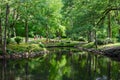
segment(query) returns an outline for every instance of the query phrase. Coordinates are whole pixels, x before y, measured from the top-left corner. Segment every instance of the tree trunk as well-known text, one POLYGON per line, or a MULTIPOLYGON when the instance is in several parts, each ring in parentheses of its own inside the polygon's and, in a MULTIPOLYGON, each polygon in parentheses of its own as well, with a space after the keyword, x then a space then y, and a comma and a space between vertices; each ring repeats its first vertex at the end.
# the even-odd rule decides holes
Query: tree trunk
POLYGON ((111 61, 108 61, 108 67, 107 65, 108 69, 108 77, 107 75, 108 79, 109 80, 111 80, 111 61))
POLYGON ((94 41, 94 34, 92 30, 90 29, 88 32, 88 42, 90 42, 94 41))
POLYGON ((59 35, 59 40, 61 40, 62 32, 60 30, 60 28, 58 33, 59 35))
POLYGON ((50 41, 49 40, 48 37, 49 31, 47 23, 46 26, 46 42, 50 41))
POLYGON ((95 49, 97 49, 98 48, 97 43, 97 31, 95 29, 94 34, 95 32, 95 38, 94 36, 95 40, 95 49))
POLYGON ((9 10, 9 6, 7 2, 6 7, 6 11, 5 24, 4 37, 4 42, 3 53, 6 54, 6 43, 7 33, 8 21, 9 10))
POLYGON ((89 35, 90 31, 88 29, 87 33, 88 37, 88 42, 92 42, 90 40, 90 33, 89 35))
POLYGON ((109 19, 111 19, 110 15, 110 11, 108 14, 108 38, 112 38, 112 31, 111 24, 111 20, 109 19))
POLYGON ((16 30, 14 26, 13 29, 13 37, 16 37, 16 30))
POLYGON ((18 18, 18 15, 17 10, 14 9, 13 11, 12 22, 10 25, 10 29, 11 27, 10 32, 11 32, 10 36, 12 37, 16 37, 15 25, 18 18))
POLYGON ((1 15, 0 18, 0 50, 2 51, 3 50, 2 41, 2 24, 1 15))
POLYGON ((28 43, 28 21, 29 20, 25 19, 25 43, 28 43))

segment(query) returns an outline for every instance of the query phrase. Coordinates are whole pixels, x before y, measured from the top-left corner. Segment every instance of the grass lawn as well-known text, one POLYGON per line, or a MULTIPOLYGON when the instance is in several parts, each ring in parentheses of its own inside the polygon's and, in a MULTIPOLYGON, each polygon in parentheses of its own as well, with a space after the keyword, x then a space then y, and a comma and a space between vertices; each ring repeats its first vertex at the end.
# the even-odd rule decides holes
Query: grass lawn
POLYGON ((115 47, 120 47, 120 43, 113 43, 115 44, 110 44, 99 46, 99 49, 109 48, 112 47, 110 48, 115 47))
MULTIPOLYGON (((120 43, 115 43, 111 44, 101 45, 98 45, 98 49, 113 48, 114 47, 120 47, 120 43)), ((85 44, 81 47, 88 48, 95 48, 94 42, 90 42, 90 43, 85 44)))
MULTIPOLYGON (((52 46, 69 46, 67 47, 72 46, 74 47, 75 46, 87 48, 95 48, 94 42, 86 43, 88 42, 73 41, 69 39, 60 39, 62 40, 54 39, 50 39, 49 42, 46 42, 46 38, 45 38, 34 40, 34 38, 30 38, 29 40, 31 40, 27 43, 25 43, 24 40, 19 44, 15 43, 14 39, 12 39, 12 43, 11 43, 8 45, 7 46, 8 51, 11 52, 30 52, 41 51, 45 50, 45 47, 52 46)), ((115 43, 113 44, 99 45, 98 44, 98 49, 103 49, 113 47, 119 47, 120 45, 120 43, 115 43)))

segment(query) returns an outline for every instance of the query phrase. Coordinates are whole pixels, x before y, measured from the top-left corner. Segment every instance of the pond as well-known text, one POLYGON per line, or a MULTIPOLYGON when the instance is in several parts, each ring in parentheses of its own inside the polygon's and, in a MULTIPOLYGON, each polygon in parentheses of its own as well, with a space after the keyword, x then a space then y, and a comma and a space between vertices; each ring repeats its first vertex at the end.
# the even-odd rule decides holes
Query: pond
POLYGON ((52 48, 54 49, 50 49, 50 53, 40 57, 31 59, 27 59, 11 60, 0 60, 0 80, 120 80, 120 62, 114 61, 106 57, 98 55, 93 55, 95 54, 85 52, 81 52, 75 49, 71 48, 52 48))

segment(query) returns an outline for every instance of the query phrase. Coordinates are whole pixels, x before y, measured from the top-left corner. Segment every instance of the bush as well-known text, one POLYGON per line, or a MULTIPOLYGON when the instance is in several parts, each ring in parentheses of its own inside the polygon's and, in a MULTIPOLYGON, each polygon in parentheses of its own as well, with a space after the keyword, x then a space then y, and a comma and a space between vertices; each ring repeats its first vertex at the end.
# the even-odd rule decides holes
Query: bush
POLYGON ((7 46, 8 51, 6 52, 11 53, 17 53, 21 52, 19 53, 28 52, 35 52, 42 51, 44 49, 38 46, 40 45, 36 44, 21 44, 19 45, 15 44, 11 44, 7 46))
POLYGON ((118 42, 120 42, 120 36, 118 36, 117 39, 118 42))
POLYGON ((81 37, 80 38, 79 36, 78 41, 86 41, 85 38, 81 37))
POLYGON ((62 38, 67 38, 67 36, 62 36, 62 38))
POLYGON ((39 47, 44 48, 46 46, 40 42, 39 45, 39 47))
POLYGON ((96 41, 98 46, 99 45, 104 45, 105 43, 106 42, 102 39, 98 39, 96 41))
POLYGON ((84 45, 81 47, 89 48, 93 48, 94 46, 94 42, 90 42, 90 43, 84 45))
POLYGON ((0 55, 4 54, 3 53, 1 49, 0 50, 0 55))
POLYGON ((18 44, 20 44, 21 41, 22 43, 22 38, 18 36, 15 38, 15 42, 18 44))
POLYGON ((10 38, 7 38, 7 42, 6 40, 7 44, 10 44, 11 40, 10 38))
POLYGON ((41 40, 33 40, 28 43, 32 44, 39 44, 41 40))
POLYGON ((78 36, 75 34, 73 34, 70 36, 72 40, 78 40, 78 36))
POLYGON ((113 43, 115 42, 115 40, 108 38, 104 39, 98 39, 97 42, 98 45, 103 45, 113 43))
POLYGON ((115 41, 110 38, 106 38, 105 40, 105 44, 114 43, 114 42, 115 41))
POLYGON ((78 37, 77 36, 73 36, 75 37, 72 37, 72 40, 78 41, 78 37))

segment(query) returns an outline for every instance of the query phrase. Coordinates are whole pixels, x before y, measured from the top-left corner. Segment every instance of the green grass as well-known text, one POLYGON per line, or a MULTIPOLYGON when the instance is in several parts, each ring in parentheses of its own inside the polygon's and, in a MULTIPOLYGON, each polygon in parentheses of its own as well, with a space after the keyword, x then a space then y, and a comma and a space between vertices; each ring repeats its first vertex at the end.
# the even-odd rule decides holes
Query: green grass
MULTIPOLYGON (((60 39, 62 40, 54 39, 50 39, 50 41, 46 43, 46 38, 41 38, 43 39, 34 40, 32 37, 30 40, 27 44, 25 43, 24 42, 24 41, 21 43, 19 45, 14 42, 14 38, 12 38, 12 43, 11 43, 8 45, 7 46, 8 53, 10 53, 17 52, 15 53, 24 52, 34 52, 46 50, 45 47, 48 46, 78 46, 86 48, 95 48, 94 42, 87 43, 83 43, 83 44, 79 42, 81 41, 73 41, 69 39, 60 39)), ((116 47, 120 46, 120 43, 113 43, 115 44, 100 45, 99 44, 98 49, 103 49, 111 47, 116 47)))
POLYGON ((90 43, 85 44, 81 47, 88 48, 94 48, 94 42, 90 42, 90 43))
POLYGON ((103 45, 99 46, 99 49, 107 48, 114 47, 120 47, 120 43, 113 43, 115 44, 111 44, 103 45))
POLYGON ((8 53, 17 52, 15 53, 20 52, 32 52, 41 51, 45 50, 38 45, 40 44, 32 44, 20 43, 22 44, 17 45, 19 44, 10 44, 7 46, 8 52, 8 53))
POLYGON ((80 43, 78 42, 80 41, 73 41, 63 40, 61 41, 52 43, 50 42, 44 45, 49 46, 69 46, 67 47, 71 46, 74 46, 80 43))
MULTIPOLYGON (((102 45, 98 45, 98 49, 103 49, 113 47, 120 47, 120 43, 113 43, 115 44, 110 44, 102 45)), ((95 48, 94 42, 90 42, 90 43, 85 44, 81 47, 88 48, 95 48)))

